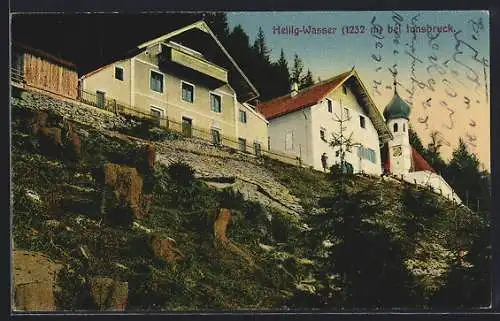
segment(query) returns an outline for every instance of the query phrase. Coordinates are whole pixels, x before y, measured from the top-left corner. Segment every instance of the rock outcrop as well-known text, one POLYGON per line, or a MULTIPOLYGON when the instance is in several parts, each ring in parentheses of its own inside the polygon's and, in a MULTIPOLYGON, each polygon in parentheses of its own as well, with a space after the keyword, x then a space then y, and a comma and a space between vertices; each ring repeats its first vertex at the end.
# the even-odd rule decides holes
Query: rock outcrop
POLYGON ((153 145, 149 144, 146 144, 145 149, 146 156, 148 168, 151 169, 153 169, 155 165, 156 159, 156 151, 153 145))
POLYGON ((81 157, 81 140, 79 136, 76 131, 76 126, 70 121, 66 121, 66 125, 65 123, 67 129, 66 133, 66 137, 68 141, 68 145, 67 147, 68 149, 75 158, 78 159, 81 157))
POLYGON ((108 277, 93 277, 90 282, 90 287, 91 295, 98 309, 102 311, 124 311, 126 308, 128 300, 128 283, 126 282, 118 281, 108 277))
POLYGON ((213 229, 215 241, 215 245, 221 247, 242 258, 245 263, 250 267, 256 267, 256 264, 251 253, 247 250, 239 246, 228 238, 226 234, 227 229, 231 222, 232 216, 230 210, 225 208, 220 208, 214 220, 213 229))
POLYGON ((104 180, 103 203, 104 211, 108 212, 118 207, 128 209, 132 214, 133 218, 142 218, 144 213, 141 208, 141 200, 143 184, 143 180, 136 169, 131 167, 112 163, 106 163, 103 168, 104 180))
POLYGON ((178 162, 188 163, 196 172, 196 177, 206 181, 211 185, 218 188, 230 187, 241 192, 247 199, 261 203, 264 207, 272 208, 295 215, 303 214, 303 209, 300 204, 300 200, 293 196, 287 188, 279 182, 272 172, 261 166, 257 160, 250 155, 234 154, 219 148, 215 148, 208 143, 197 139, 186 139, 164 142, 154 142, 158 155, 158 162, 168 165, 178 162), (220 181, 227 181, 221 185, 220 181))
POLYGON ((56 307, 54 293, 59 290, 56 285, 57 274, 63 265, 53 261, 41 253, 17 250, 13 250, 12 262, 13 284, 14 295, 13 302, 13 309, 19 311, 55 311, 56 307))
POLYGON ((163 237, 160 235, 153 235, 151 241, 151 247, 154 254, 158 258, 168 263, 174 263, 185 258, 181 251, 176 248, 173 240, 168 238, 163 237))

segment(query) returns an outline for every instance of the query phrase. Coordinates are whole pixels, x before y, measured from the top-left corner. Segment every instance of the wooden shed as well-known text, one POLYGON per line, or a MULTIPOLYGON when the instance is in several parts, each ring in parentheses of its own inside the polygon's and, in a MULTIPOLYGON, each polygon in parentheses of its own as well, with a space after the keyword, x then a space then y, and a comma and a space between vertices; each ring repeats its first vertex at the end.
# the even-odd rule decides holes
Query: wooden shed
POLYGON ((21 80, 27 86, 44 90, 76 100, 78 93, 78 75, 76 66, 72 63, 64 60, 42 51, 22 44, 17 43, 12 45, 12 63, 11 67, 12 75, 15 75, 17 80, 21 80))

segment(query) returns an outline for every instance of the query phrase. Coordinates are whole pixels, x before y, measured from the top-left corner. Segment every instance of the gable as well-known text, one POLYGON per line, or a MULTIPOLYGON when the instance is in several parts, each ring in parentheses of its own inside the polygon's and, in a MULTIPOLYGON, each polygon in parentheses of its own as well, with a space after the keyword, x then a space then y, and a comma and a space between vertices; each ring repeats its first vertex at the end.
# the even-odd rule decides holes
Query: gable
POLYGON ((138 49, 152 48, 158 45, 165 44, 172 42, 185 47, 202 54, 202 58, 207 62, 225 68, 229 73, 229 81, 232 87, 237 93, 238 101, 245 102, 256 99, 259 95, 258 91, 246 76, 237 63, 228 52, 208 26, 204 21, 199 21, 142 44, 137 47, 138 49))
MULTIPOLYGON (((231 86, 237 94, 238 101, 245 102, 258 98, 259 94, 257 90, 243 72, 235 61, 223 46, 204 21, 199 21, 192 24, 174 30, 167 34, 141 44, 126 53, 120 57, 110 60, 105 66, 126 58, 137 57, 144 58, 145 53, 148 52, 149 56, 162 54, 162 45, 172 41, 185 47, 203 54, 203 61, 200 63, 205 66, 212 64, 219 66, 228 70, 231 86)), ((103 66, 83 76, 82 79, 103 68, 103 66)))
POLYGON ((367 116, 369 117, 377 131, 381 141, 385 142, 392 139, 392 134, 387 127, 384 119, 365 88, 355 70, 346 72, 309 87, 301 90, 293 97, 289 94, 261 103, 257 105, 257 110, 265 116, 269 120, 315 105, 328 96, 338 88, 343 85, 348 86, 367 116))

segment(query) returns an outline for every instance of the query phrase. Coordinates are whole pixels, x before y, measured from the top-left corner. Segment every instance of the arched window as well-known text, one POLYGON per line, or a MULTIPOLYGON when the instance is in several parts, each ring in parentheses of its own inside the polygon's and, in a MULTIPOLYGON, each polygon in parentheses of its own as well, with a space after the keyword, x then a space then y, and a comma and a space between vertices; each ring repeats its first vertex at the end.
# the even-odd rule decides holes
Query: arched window
POLYGON ((396 123, 394 123, 393 127, 393 131, 396 132, 398 131, 398 124, 396 123))
POLYGON ((403 124, 403 132, 407 131, 406 130, 406 127, 404 122, 403 124))

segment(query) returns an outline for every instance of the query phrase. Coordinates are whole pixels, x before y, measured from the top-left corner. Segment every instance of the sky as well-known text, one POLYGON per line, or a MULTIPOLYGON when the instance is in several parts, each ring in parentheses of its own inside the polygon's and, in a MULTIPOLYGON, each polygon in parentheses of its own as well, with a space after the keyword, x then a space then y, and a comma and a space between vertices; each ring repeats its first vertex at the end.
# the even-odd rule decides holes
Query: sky
POLYGON ((484 169, 490 169, 490 125, 489 84, 490 74, 489 13, 484 11, 375 11, 343 12, 227 12, 228 22, 231 30, 238 24, 242 25, 252 44, 260 26, 263 30, 274 61, 278 59, 282 47, 290 65, 296 52, 303 61, 305 66, 311 70, 315 78, 323 80, 348 70, 354 66, 372 98, 381 112, 391 99, 394 92, 392 72, 397 71, 397 93, 411 105, 410 123, 425 145, 429 142, 431 132, 436 131, 443 141, 441 153, 445 160, 449 160, 459 138, 463 138, 471 152, 477 155, 484 169))

